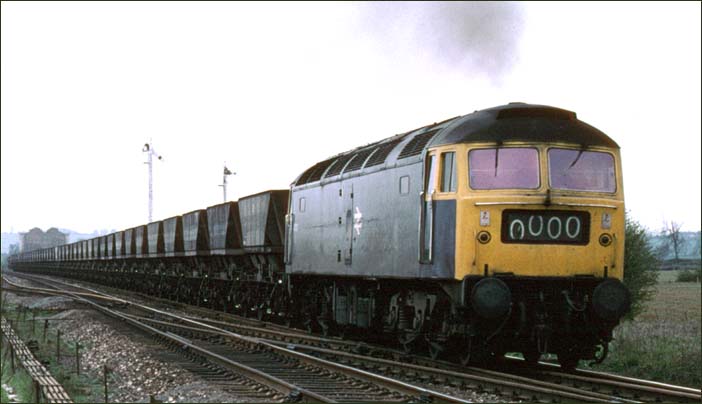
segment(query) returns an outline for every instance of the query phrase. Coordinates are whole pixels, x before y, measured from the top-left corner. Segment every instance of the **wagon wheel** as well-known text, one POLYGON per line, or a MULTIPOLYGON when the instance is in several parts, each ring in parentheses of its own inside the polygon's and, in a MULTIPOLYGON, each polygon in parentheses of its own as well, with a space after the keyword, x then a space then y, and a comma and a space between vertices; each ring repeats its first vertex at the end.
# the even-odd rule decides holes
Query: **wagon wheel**
POLYGON ((346 325, 338 325, 336 328, 336 334, 339 338, 343 339, 347 339, 347 337, 350 337, 353 333, 353 332, 350 326, 346 325))
POLYGON ((400 347, 405 354, 409 354, 416 350, 417 340, 419 333, 414 331, 408 331, 400 330, 397 335, 398 342, 400 347))
POLYGON ((433 360, 436 360, 442 355, 446 348, 445 343, 439 342, 433 338, 427 338, 427 342, 429 355, 433 360))
POLYGON ((319 325, 322 336, 326 338, 330 336, 331 334, 331 328, 327 319, 322 318, 318 318, 317 321, 318 325, 319 325))

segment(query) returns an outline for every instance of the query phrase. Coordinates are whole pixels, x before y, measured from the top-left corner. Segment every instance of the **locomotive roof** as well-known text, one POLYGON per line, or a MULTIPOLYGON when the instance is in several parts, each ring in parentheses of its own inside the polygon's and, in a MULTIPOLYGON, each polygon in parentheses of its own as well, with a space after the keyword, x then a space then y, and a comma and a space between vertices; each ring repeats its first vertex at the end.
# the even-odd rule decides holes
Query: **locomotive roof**
POLYGON ((354 172, 365 171, 369 168, 386 166, 386 164, 404 161, 410 162, 421 158, 425 148, 449 144, 462 143, 523 141, 540 143, 549 142, 560 142, 576 144, 585 147, 592 146, 619 147, 614 141, 601 131, 577 119, 575 112, 548 106, 520 103, 510 103, 505 105, 482 110, 429 125, 333 156, 310 167, 295 180, 294 184, 301 185, 354 172))
POLYGON ((617 144, 604 133, 588 124, 577 119, 576 114, 570 111, 548 106, 520 103, 511 103, 505 105, 482 110, 457 118, 444 130, 438 133, 429 146, 458 143, 520 141, 537 142, 562 142, 578 144, 584 146, 601 146, 618 148, 617 144))

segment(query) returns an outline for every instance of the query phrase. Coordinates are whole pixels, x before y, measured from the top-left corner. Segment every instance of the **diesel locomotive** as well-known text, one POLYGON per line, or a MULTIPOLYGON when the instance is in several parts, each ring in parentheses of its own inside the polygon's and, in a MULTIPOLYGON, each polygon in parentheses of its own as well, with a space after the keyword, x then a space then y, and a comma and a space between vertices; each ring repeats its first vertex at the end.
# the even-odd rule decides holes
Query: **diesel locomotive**
POLYGON ((457 359, 463 364, 488 361, 509 352, 520 352, 529 363, 546 353, 555 353, 564 368, 573 368, 580 359, 604 360, 614 327, 628 310, 631 296, 622 282, 624 250, 624 206, 621 163, 618 145, 601 131, 581 121, 571 111, 542 105, 511 103, 439 122, 342 153, 312 165, 295 179, 289 189, 266 192, 101 237, 10 257, 13 269, 78 278, 217 309, 289 323, 316 332, 388 341, 404 349, 457 359))

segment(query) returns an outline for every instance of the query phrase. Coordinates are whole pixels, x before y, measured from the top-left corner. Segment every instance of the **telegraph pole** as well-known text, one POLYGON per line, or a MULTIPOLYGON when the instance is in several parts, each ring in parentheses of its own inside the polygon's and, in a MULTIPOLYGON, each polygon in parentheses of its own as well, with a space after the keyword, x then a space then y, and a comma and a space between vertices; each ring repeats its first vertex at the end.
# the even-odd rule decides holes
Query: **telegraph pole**
POLYGON ((144 144, 142 151, 146 153, 148 157, 148 161, 143 163, 148 165, 148 177, 149 181, 148 196, 148 219, 149 223, 152 222, 153 208, 153 177, 152 173, 153 169, 153 156, 156 156, 158 160, 162 160, 162 156, 157 153, 156 152, 153 147, 152 141, 150 138, 149 143, 144 144))
POLYGON ((230 175, 236 175, 236 173, 229 170, 226 166, 226 162, 224 163, 223 180, 223 184, 218 186, 223 187, 223 198, 225 203, 227 200, 227 195, 226 191, 227 183, 227 176, 230 175))

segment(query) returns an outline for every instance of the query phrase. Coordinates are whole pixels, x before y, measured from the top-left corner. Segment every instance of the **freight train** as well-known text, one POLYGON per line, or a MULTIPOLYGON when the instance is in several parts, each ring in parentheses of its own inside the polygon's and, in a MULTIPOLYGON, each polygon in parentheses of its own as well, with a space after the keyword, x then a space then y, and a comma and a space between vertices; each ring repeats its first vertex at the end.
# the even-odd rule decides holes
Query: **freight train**
POLYGON ((295 179, 288 190, 272 190, 104 236, 10 257, 13 269, 81 279, 216 309, 285 323, 324 334, 389 341, 407 351, 450 357, 464 364, 493 360, 508 352, 520 352, 528 362, 536 362, 544 353, 555 353, 564 368, 574 368, 580 359, 604 360, 613 329, 630 307, 630 294, 623 284, 624 204, 619 146, 601 131, 581 121, 571 111, 542 105, 511 103, 442 121, 345 152, 312 165, 295 179))

